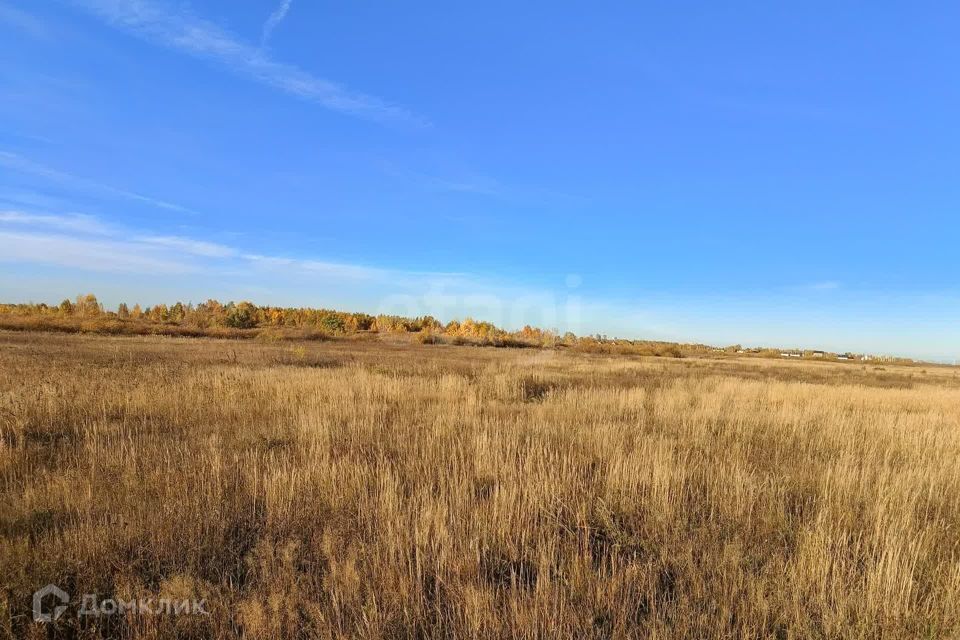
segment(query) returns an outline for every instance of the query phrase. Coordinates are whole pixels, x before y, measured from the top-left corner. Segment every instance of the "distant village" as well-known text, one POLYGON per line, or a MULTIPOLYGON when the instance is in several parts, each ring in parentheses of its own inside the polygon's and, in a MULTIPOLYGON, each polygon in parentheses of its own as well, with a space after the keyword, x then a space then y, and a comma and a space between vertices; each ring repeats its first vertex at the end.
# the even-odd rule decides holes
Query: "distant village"
MULTIPOLYGON (((781 358, 812 359, 821 359, 841 361, 901 363, 913 362, 910 359, 879 355, 854 353, 850 352, 834 353, 821 350, 785 350, 778 353, 781 358)), ((769 349, 762 349, 758 348, 748 349, 736 349, 737 354, 744 354, 769 355, 769 349)))
POLYGON ((885 355, 869 354, 849 352, 833 352, 821 350, 799 349, 782 349, 766 347, 744 347, 738 344, 725 347, 710 347, 711 351, 718 354, 747 356, 752 357, 836 361, 859 362, 864 363, 868 362, 878 364, 884 363, 893 364, 919 364, 918 361, 908 358, 885 355))

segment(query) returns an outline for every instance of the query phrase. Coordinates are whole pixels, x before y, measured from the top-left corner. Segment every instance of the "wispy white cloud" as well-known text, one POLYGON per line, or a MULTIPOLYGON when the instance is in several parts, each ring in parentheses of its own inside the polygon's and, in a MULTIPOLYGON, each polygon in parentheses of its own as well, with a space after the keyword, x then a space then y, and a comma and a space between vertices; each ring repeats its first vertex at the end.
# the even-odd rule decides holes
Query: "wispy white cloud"
POLYGON ((199 270, 195 264, 177 259, 173 256, 144 250, 143 246, 128 242, 35 231, 25 232, 11 232, 0 230, 0 263, 37 264, 89 271, 106 272, 167 274, 187 273, 199 270))
POLYGON ((293 0, 281 0, 281 3, 278 7, 269 17, 263 27, 260 44, 261 48, 266 47, 273 32, 276 28, 284 19, 289 11, 293 0))
POLYGON ((267 256, 245 253, 242 257, 253 267, 263 272, 280 271, 284 273, 296 273, 310 277, 318 277, 326 281, 377 282, 389 282, 400 284, 409 278, 411 274, 402 271, 338 262, 327 262, 320 260, 267 256))
POLYGON ((273 271, 278 275, 301 275, 306 277, 352 281, 372 281, 405 285, 457 278, 461 274, 407 271, 297 257, 273 256, 247 252, 233 246, 185 236, 157 234, 109 224, 94 216, 78 214, 54 215, 14 210, 0 210, 0 261, 51 264, 74 268, 143 272, 180 272, 221 268, 235 271, 239 268, 252 269, 265 273, 273 271), (96 258, 106 250, 113 257, 105 261, 96 258))
POLYGON ((196 271, 198 266, 192 252, 184 250, 171 251, 162 241, 155 243, 156 238, 139 239, 132 236, 125 228, 104 222, 95 216, 83 214, 51 214, 11 210, 0 211, 0 263, 40 264, 88 271, 146 273, 186 273, 196 271))
POLYGON ((98 235, 105 235, 113 232, 113 228, 103 223, 94 216, 79 214, 57 215, 49 215, 26 213, 18 211, 0 211, 0 223, 12 225, 42 227, 56 230, 98 235))
POLYGON ((20 209, 24 207, 49 211, 56 210, 64 211, 73 208, 73 203, 67 199, 27 189, 15 189, 0 187, 0 207, 7 209, 20 209))
POLYGON ((178 236, 135 236, 135 241, 155 246, 181 251, 188 254, 199 256, 215 258, 225 258, 237 256, 239 253, 237 249, 220 244, 178 236))
POLYGON ((419 175, 422 184, 427 188, 434 190, 491 196, 502 195, 502 187, 495 181, 489 178, 477 175, 469 176, 459 179, 452 179, 426 175, 419 175))
POLYGON ((32 15, 24 11, 0 2, 0 24, 5 24, 10 26, 33 37, 45 39, 50 38, 50 31, 46 23, 32 15))
POLYGON ((384 173, 391 177, 399 179, 406 183, 417 185, 426 190, 440 192, 455 192, 489 196, 504 195, 504 188, 498 181, 490 177, 473 172, 462 172, 452 175, 444 176, 407 169, 389 161, 383 161, 382 166, 384 173))
POLYGON ((367 265, 327 261, 310 258, 296 258, 245 253, 238 256, 253 266, 263 271, 271 271, 289 274, 294 273, 306 276, 360 282, 370 282, 389 283, 401 288, 461 284, 468 281, 475 283, 480 282, 473 276, 457 272, 419 271, 376 267, 367 265))
POLYGON ((295 66, 274 61, 264 50, 244 42, 214 23, 196 16, 184 9, 174 11, 150 0, 75 0, 76 4, 91 12, 116 28, 180 52, 214 62, 235 73, 241 74, 300 98, 311 101, 333 110, 381 122, 399 122, 421 126, 426 124, 423 120, 403 109, 371 96, 347 90, 335 83, 315 76, 295 66))
POLYGON ((842 286, 838 281, 823 281, 821 282, 816 282, 809 285, 806 288, 817 291, 826 291, 838 289, 842 286))
POLYGON ((402 276, 400 272, 360 265, 320 261, 312 259, 304 259, 243 253, 242 258, 258 268, 265 269, 275 269, 294 270, 317 276, 343 278, 354 280, 383 280, 402 276))
POLYGON ((0 166, 21 173, 36 176, 57 184, 82 191, 96 193, 111 197, 137 202, 158 208, 181 213, 196 214, 193 210, 178 204, 144 195, 133 191, 126 190, 68 173, 56 170, 15 153, 0 150, 0 166))

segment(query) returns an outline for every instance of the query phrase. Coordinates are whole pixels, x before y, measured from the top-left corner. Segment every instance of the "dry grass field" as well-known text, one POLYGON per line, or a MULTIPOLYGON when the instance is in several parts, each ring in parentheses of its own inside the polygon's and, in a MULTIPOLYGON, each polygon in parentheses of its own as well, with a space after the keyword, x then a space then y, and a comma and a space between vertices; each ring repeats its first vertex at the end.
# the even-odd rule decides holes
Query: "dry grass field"
POLYGON ((343 341, 280 344, 184 338, 114 338, 0 332, 0 637, 360 638, 956 638, 960 632, 960 379, 954 369, 750 360, 629 358, 548 351, 343 341), (88 592, 104 599, 203 599, 207 615, 137 612, 83 616, 75 599, 88 592), (48 582, 64 588, 75 600, 55 625, 32 621, 31 594, 48 582))

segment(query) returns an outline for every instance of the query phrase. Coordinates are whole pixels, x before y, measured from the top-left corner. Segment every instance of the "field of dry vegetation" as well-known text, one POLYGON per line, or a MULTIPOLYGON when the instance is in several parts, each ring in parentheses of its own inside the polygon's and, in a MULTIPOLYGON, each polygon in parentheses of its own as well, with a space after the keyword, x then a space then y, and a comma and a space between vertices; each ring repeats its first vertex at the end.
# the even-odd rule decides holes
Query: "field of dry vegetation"
POLYGON ((955 369, 701 358, 673 359, 370 341, 281 343, 157 337, 109 337, 0 332, 0 637, 43 637, 52 631, 69 637, 324 638, 566 638, 956 638, 960 627, 960 382, 955 369), (209 615, 80 615, 76 600, 85 592, 123 601, 135 598, 203 599, 209 615), (31 594, 46 583, 56 583, 75 598, 54 627, 32 621, 31 594))

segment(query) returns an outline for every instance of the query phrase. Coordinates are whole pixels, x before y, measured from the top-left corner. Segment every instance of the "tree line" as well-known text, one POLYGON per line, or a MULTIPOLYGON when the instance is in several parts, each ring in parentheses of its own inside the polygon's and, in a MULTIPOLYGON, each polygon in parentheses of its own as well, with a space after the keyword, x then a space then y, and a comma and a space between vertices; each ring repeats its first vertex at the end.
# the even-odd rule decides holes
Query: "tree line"
POLYGON ((677 357, 710 351, 709 346, 640 340, 610 339, 602 335, 578 336, 570 332, 561 335, 555 330, 528 326, 516 331, 508 331, 489 322, 468 318, 443 322, 429 315, 410 318, 393 315, 376 315, 319 308, 259 306, 247 301, 225 303, 212 299, 197 304, 180 302, 142 307, 120 303, 115 310, 107 310, 93 293, 64 300, 56 307, 44 303, 0 304, 0 318, 5 318, 1 328, 131 334, 204 335, 219 337, 243 337, 316 338, 368 333, 413 335, 419 342, 487 345, 513 347, 565 347, 587 352, 631 353, 677 357))

